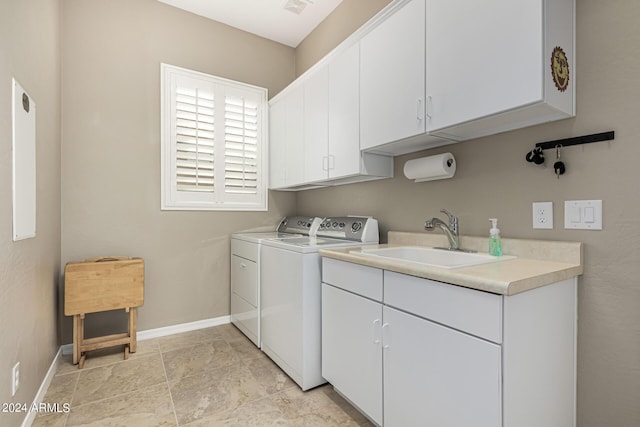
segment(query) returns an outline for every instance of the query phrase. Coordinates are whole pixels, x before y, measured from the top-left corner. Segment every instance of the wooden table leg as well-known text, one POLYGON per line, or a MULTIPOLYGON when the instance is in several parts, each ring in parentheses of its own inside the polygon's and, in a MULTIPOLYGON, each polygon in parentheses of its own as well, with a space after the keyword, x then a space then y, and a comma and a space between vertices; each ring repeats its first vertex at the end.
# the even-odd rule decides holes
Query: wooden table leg
POLYGON ((138 308, 134 307, 129 309, 129 328, 130 340, 129 351, 134 354, 137 350, 137 331, 136 327, 137 317, 137 309, 138 308))
POLYGON ((78 335, 77 340, 78 344, 77 349, 77 355, 76 355, 79 365, 79 369, 82 369, 84 365, 85 355, 83 354, 84 336, 84 326, 85 314, 81 314, 77 316, 78 318, 78 335))
POLYGON ((73 363, 74 365, 79 363, 79 336, 78 338, 80 315, 74 315, 73 318, 73 363))

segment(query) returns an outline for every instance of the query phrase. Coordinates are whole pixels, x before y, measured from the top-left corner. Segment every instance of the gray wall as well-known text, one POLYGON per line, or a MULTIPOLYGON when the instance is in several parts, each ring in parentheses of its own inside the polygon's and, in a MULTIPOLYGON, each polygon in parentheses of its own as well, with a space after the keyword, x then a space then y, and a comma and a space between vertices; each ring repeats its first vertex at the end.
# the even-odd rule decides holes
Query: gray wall
MULTIPOLYGON (((59 50, 59 0, 2 0, 0 4, 0 104, 0 403, 31 403, 58 349, 56 322, 56 297, 60 258, 60 73, 59 50), (37 161, 36 188, 36 237, 16 242, 12 242, 12 156, 11 77, 17 79, 36 104, 36 157, 37 161), (20 389, 15 397, 11 398, 10 375, 13 364, 21 362, 20 377, 20 389)), ((19 425, 24 417, 24 413, 0 413, 0 426, 19 425)))
MULTIPOLYGON (((102 255, 140 256, 146 260, 145 304, 138 312, 138 329, 143 330, 229 315, 229 235, 236 231, 262 226, 274 227, 280 217, 295 212, 295 194, 271 193, 268 212, 184 212, 160 210, 160 62, 167 63, 268 88, 271 97, 294 78, 294 50, 290 48, 166 5, 155 0, 64 0, 63 5, 62 58, 63 74, 62 229, 62 263, 102 255)), ((126 328, 125 315, 123 311, 87 317, 87 336, 110 333, 119 328, 126 328)), ((63 343, 71 342, 71 320, 65 317, 63 343)))
MULTIPOLYGON (((392 179, 328 189, 312 190, 298 193, 298 213, 329 215, 352 213, 373 215, 379 219, 384 234, 389 230, 422 231, 425 219, 441 215, 438 210, 446 208, 459 215, 462 234, 488 236, 489 217, 499 217, 499 227, 504 237, 581 241, 585 243, 585 271, 579 282, 579 319, 577 364, 578 378, 577 425, 581 427, 622 426, 640 426, 640 281, 640 199, 638 195, 638 160, 640 156, 638 106, 640 95, 640 34, 636 23, 640 21, 640 3, 630 0, 622 1, 577 0, 577 67, 573 75, 577 83, 577 118, 493 136, 395 158, 396 176, 392 179), (616 141, 566 148, 562 154, 568 172, 558 180, 549 165, 546 169, 528 164, 523 157, 537 142, 607 131, 616 130, 616 141), (458 161, 457 173, 453 179, 424 183, 413 183, 402 176, 402 167, 407 159, 451 151, 458 161), (564 200, 602 199, 604 208, 603 231, 564 231, 564 200), (532 230, 532 205, 534 201, 554 201, 554 230, 532 230)), ((313 45, 314 53, 298 51, 297 57, 321 56, 334 46, 331 39, 324 50, 319 42, 313 45)), ((501 61, 508 60, 508 56, 496 59, 497 71, 501 61)))

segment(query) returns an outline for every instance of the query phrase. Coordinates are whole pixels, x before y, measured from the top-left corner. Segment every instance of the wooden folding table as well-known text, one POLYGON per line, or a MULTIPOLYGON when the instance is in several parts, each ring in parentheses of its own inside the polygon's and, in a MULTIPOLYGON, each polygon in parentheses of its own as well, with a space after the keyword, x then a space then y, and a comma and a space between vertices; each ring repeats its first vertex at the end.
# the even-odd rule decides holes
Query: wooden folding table
POLYGON ((68 262, 65 267, 65 315, 73 317, 73 363, 83 367, 87 351, 95 350, 118 345, 124 345, 124 359, 128 358, 129 352, 134 353, 137 345, 136 328, 136 308, 143 305, 144 297, 144 259, 117 256, 93 258, 78 262, 68 262), (128 332, 87 339, 84 338, 84 322, 86 314, 118 309, 125 309, 128 314, 128 332))

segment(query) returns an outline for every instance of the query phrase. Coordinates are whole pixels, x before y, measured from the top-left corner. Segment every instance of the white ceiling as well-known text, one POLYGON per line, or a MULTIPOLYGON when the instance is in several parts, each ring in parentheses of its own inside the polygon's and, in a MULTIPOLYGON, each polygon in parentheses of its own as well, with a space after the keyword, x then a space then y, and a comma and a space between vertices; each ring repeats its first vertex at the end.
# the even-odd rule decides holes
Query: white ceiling
POLYGON ((341 0, 158 0, 164 3, 211 19, 278 42, 289 46, 295 47, 343 1, 341 0), (299 15, 283 8, 288 2, 301 3, 305 7, 299 15))

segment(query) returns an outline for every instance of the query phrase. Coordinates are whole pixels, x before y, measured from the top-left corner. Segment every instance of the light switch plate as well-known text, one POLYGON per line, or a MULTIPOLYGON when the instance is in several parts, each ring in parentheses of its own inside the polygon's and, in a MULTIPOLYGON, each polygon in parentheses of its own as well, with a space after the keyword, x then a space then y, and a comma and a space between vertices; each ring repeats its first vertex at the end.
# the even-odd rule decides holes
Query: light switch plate
POLYGON ((602 230, 602 200, 581 200, 577 201, 565 201, 565 211, 564 215, 565 225, 565 229, 602 230))
POLYGON ((532 205, 533 229, 553 229, 553 202, 534 202, 532 205))

